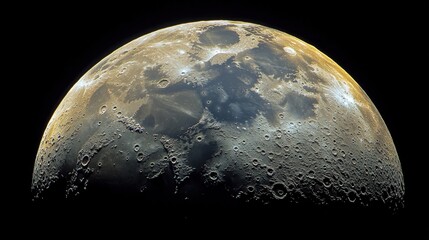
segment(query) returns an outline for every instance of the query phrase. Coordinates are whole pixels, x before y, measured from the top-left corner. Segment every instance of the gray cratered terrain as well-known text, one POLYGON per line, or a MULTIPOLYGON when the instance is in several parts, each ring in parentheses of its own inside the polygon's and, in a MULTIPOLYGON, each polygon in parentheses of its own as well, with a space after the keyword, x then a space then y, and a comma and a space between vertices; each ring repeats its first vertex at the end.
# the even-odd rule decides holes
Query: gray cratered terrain
POLYGON ((279 202, 286 204, 305 201, 320 205, 341 202, 362 206, 382 204, 394 210, 403 205, 404 185, 400 162, 393 141, 377 109, 359 85, 336 63, 312 46, 283 32, 251 23, 226 21, 204 21, 173 26, 143 36, 119 48, 90 69, 70 90, 53 115, 44 134, 38 151, 34 169, 32 188, 35 199, 43 199, 53 195, 65 198, 83 197, 92 193, 107 195, 132 194, 146 199, 156 195, 171 199, 204 201, 204 196, 221 195, 228 199, 264 204, 279 202))

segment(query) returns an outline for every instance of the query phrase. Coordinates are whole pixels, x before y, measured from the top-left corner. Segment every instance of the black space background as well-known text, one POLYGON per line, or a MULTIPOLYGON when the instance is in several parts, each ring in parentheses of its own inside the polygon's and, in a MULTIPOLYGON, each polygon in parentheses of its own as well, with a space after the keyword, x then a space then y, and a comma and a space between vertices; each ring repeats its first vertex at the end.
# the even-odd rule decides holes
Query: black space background
MULTIPOLYGON (((24 230, 41 219, 32 209, 30 190, 32 170, 39 142, 48 121, 55 109, 70 87, 92 66, 115 49, 136 38, 157 29, 180 23, 197 20, 220 19, 242 20, 257 23, 285 31, 315 46, 343 67, 363 88, 378 108, 390 131, 402 163, 406 187, 405 208, 396 215, 382 217, 378 235, 367 234, 368 239, 377 236, 406 237, 410 239, 425 239, 429 237, 429 208, 428 123, 429 103, 428 99, 429 41, 429 10, 427 2, 418 4, 410 1, 377 5, 360 1, 337 4, 321 1, 315 3, 284 1, 258 1, 254 4, 244 1, 221 2, 217 1, 158 2, 133 4, 118 1, 96 5, 63 2, 57 5, 47 4, 37 4, 17 6, 12 11, 12 16, 3 20, 5 33, 2 38, 8 42, 3 50, 7 53, 13 49, 11 68, 3 64, 3 71, 14 73, 3 80, 14 86, 3 89, 3 104, 7 110, 1 115, 6 123, 6 137, 11 139, 3 151, 16 153, 6 157, 4 189, 1 198, 11 203, 2 210, 10 215, 9 223, 24 230), (382 225, 386 222, 393 225, 382 225)), ((81 218, 87 219, 83 224, 90 224, 94 216, 85 212, 81 218)), ((294 232, 285 225, 279 232, 285 236, 294 232)), ((310 232, 315 223, 309 218, 304 224, 310 232)), ((367 231, 355 221, 357 233, 367 231)), ((351 232, 343 238, 352 238, 356 232, 351 232)), ((331 226, 327 231, 336 232, 336 226, 331 226)), ((60 207, 58 211, 68 212, 60 207)), ((275 216, 281 219, 288 216, 275 216)), ((331 221, 327 214, 326 221, 331 221)))

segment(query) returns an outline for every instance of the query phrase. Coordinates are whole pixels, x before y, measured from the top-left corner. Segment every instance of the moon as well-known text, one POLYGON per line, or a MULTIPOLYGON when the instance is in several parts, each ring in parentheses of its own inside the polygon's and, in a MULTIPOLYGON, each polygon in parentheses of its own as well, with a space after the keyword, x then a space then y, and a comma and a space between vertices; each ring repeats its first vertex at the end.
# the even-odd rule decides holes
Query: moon
POLYGON ((280 31, 252 23, 229 21, 200 21, 173 26, 144 35, 119 48, 103 59, 79 79, 61 102, 47 125, 36 156, 32 184, 34 200, 62 198, 71 199, 97 196, 130 195, 143 200, 187 201, 204 203, 217 199, 216 204, 232 201, 247 203, 288 205, 305 201, 315 205, 342 203, 366 207, 382 205, 393 210, 403 207, 404 183, 400 161, 390 134, 382 118, 373 103, 351 76, 331 59, 312 46, 295 37, 280 31))

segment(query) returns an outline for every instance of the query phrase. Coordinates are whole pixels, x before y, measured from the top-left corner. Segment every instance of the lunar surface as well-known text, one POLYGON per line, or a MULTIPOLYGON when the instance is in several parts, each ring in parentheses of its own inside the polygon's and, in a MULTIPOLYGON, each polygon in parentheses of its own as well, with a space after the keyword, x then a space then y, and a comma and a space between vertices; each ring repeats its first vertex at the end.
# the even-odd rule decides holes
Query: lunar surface
POLYGON ((146 200, 197 201, 201 202, 220 199, 216 204, 231 200, 264 205, 274 203, 290 204, 304 202, 321 205, 339 202, 365 207, 380 204, 391 209, 398 209, 403 205, 404 185, 400 162, 390 134, 377 109, 359 85, 335 62, 312 46, 292 36, 274 29, 250 23, 227 21, 203 21, 184 24, 162 29, 143 36, 121 47, 103 59, 85 74, 71 89, 55 111, 44 133, 35 162, 32 185, 34 199, 64 198, 71 199, 93 196, 130 195, 146 200))

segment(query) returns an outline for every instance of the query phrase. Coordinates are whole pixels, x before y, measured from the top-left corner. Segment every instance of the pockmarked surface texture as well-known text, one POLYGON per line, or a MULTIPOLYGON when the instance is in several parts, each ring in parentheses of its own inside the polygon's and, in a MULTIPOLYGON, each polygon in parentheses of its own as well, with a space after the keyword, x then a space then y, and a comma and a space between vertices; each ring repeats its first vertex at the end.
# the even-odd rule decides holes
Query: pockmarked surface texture
POLYGON ((191 201, 195 199, 201 201, 216 194, 228 199, 265 204, 282 201, 286 204, 304 201, 320 204, 345 202, 365 207, 378 202, 393 209, 403 206, 404 183, 399 159, 394 144, 386 126, 375 106, 355 81, 336 63, 312 46, 283 32, 251 23, 226 21, 204 21, 173 26, 143 36, 119 48, 90 69, 71 89, 56 110, 47 126, 38 151, 34 168, 32 188, 35 199, 42 199, 52 195, 68 198, 82 197, 93 192, 100 194, 134 194, 147 199, 158 198, 191 201))

